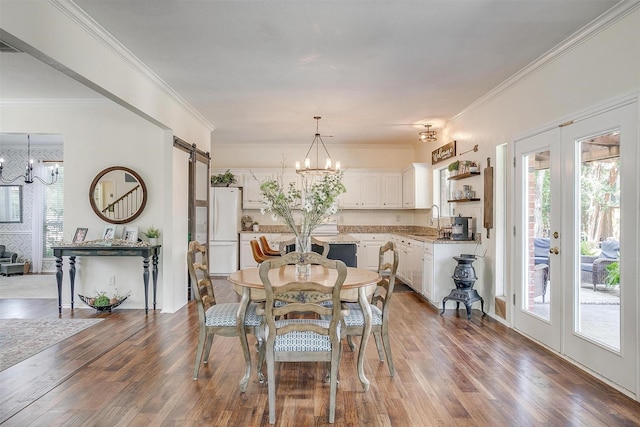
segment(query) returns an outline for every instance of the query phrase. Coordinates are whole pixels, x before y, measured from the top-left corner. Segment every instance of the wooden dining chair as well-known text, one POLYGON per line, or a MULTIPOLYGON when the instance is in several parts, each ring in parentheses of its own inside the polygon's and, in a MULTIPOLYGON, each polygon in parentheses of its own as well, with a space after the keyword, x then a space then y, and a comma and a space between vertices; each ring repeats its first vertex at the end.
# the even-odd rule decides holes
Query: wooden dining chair
MULTIPOLYGON (((378 272, 382 278, 378 284, 377 288, 372 297, 371 304, 372 317, 371 321, 372 325, 371 331, 374 336, 380 361, 384 361, 384 354, 386 356, 390 377, 396 375, 392 357, 388 331, 390 310, 390 305, 392 298, 399 258, 395 243, 389 241, 379 249, 379 263, 378 272), (389 263, 389 253, 393 254, 389 263)), ((348 342, 351 350, 356 350, 351 338, 351 336, 362 336, 364 325, 364 316, 361 308, 358 303, 349 302, 344 304, 348 309, 348 315, 343 317, 348 342)))
POLYGON ((271 248, 265 236, 260 236, 259 239, 260 246, 264 255, 269 256, 281 256, 281 252, 272 248, 271 248))
POLYGON ((330 366, 329 382, 330 386, 329 423, 333 423, 335 419, 337 381, 341 349, 340 341, 341 317, 340 293, 347 274, 347 266, 341 261, 328 259, 316 253, 310 252, 306 253, 292 252, 279 258, 263 262, 259 269, 260 278, 264 286, 266 295, 265 312, 265 345, 268 379, 269 423, 274 424, 276 419, 276 393, 275 362, 308 362, 312 361, 329 362, 330 366), (308 281, 300 282, 291 282, 281 286, 273 287, 269 278, 269 271, 280 267, 301 262, 305 264, 317 264, 329 269, 337 270, 337 280, 330 286, 308 281), (301 318, 300 313, 313 313, 318 316, 331 316, 329 321, 318 318, 301 318), (332 301, 332 308, 319 304, 324 301, 332 301), (277 305, 277 301, 285 302, 285 305, 277 305))
POLYGON ((265 261, 277 257, 269 256, 265 255, 261 249, 259 244, 257 240, 253 238, 250 242, 251 247, 253 256, 257 264, 260 264, 265 261))
MULTIPOLYGON (((188 246, 187 261, 190 278, 198 309, 199 335, 193 379, 197 381, 201 362, 207 364, 214 335, 219 335, 227 337, 238 337, 237 318, 240 303, 217 303, 215 297, 208 269, 206 246, 196 241, 191 241, 188 246)), ((260 334, 261 330, 262 317, 256 314, 257 303, 250 303, 246 311, 245 320, 245 332, 257 336, 259 347, 263 341, 260 334)), ((245 360, 245 375, 240 382, 240 390, 244 393, 249 379, 251 360, 246 340, 242 344, 245 360)))

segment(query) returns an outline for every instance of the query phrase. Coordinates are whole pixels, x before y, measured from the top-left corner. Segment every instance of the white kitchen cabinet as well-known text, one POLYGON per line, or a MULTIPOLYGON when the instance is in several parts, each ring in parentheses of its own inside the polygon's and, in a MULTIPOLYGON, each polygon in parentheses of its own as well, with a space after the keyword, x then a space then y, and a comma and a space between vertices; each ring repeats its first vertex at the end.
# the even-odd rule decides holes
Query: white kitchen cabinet
POLYGON ((379 250, 388 240, 388 236, 383 233, 364 233, 358 235, 360 242, 358 245, 358 267, 370 270, 377 271, 379 263, 379 250))
POLYGON ((430 208, 432 204, 431 190, 431 178, 429 169, 426 163, 414 163, 407 168, 403 170, 402 179, 402 204, 403 208, 412 209, 421 209, 430 208))
POLYGON ((289 184, 292 182, 297 190, 302 190, 302 180, 301 175, 295 172, 295 169, 290 171, 286 171, 282 173, 282 177, 283 187, 286 193, 289 191, 289 184))
POLYGON ((345 171, 342 182, 346 189, 346 192, 340 195, 339 202, 340 207, 344 209, 373 209, 380 208, 381 189, 380 188, 381 178, 379 173, 372 172, 352 171, 345 171))
POLYGON ((240 233, 240 269, 246 268, 257 267, 258 265, 253 257, 253 253, 251 248, 250 241, 254 239, 259 241, 259 239, 262 235, 266 237, 270 247, 274 248, 274 249, 279 247, 279 242, 278 238, 281 234, 277 233, 261 233, 240 233))
MULTIPOLYGON (((442 306, 442 301, 444 297, 449 295, 450 291, 455 288, 455 284, 452 278, 457 262, 453 257, 463 254, 470 254, 479 253, 480 251, 475 242, 469 243, 442 243, 432 244, 433 248, 432 269, 432 282, 430 296, 427 297, 432 304, 441 310, 442 306)), ((484 258, 478 258, 473 264, 478 280, 483 280, 484 274, 484 258)), ((482 295, 487 299, 486 295, 482 295)))
POLYGON ((407 243, 411 248, 410 255, 410 266, 411 272, 410 274, 413 288, 419 293, 423 294, 423 254, 424 242, 417 240, 409 239, 407 243))
POLYGON ((412 247, 409 242, 411 239, 405 236, 398 235, 394 235, 393 240, 396 244, 399 256, 399 261, 396 276, 404 283, 410 286, 415 290, 413 280, 413 269, 411 265, 413 258, 412 247))
POLYGON ((423 257, 422 262, 423 262, 422 285, 422 293, 428 300, 432 301, 433 289, 433 273, 434 269, 433 262, 433 250, 434 244, 425 241, 423 249, 423 257))
POLYGON ((381 207, 388 209, 397 209, 402 208, 402 196, 403 192, 402 183, 402 174, 399 172, 392 172, 386 173, 387 172, 381 174, 381 207))
POLYGON ((267 179, 274 179, 274 172, 270 170, 268 171, 247 171, 242 173, 243 191, 243 209, 260 209, 265 207, 260 190, 260 186, 263 181, 267 179))

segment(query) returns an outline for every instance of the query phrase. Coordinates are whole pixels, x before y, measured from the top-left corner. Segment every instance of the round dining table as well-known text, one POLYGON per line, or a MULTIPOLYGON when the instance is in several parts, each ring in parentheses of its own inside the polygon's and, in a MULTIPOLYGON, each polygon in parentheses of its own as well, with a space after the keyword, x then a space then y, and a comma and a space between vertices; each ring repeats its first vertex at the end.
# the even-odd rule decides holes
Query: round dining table
MULTIPOLYGON (((371 329, 371 310, 369 298, 374 292, 381 277, 378 272, 354 267, 347 267, 347 275, 341 289, 341 300, 348 302, 358 302, 364 314, 365 322, 358 355, 357 368, 359 378, 365 391, 369 389, 370 383, 364 373, 364 351, 368 342, 371 329)), ((247 307, 251 301, 266 301, 264 286, 259 276, 259 267, 253 267, 237 271, 228 276, 228 281, 232 283, 237 293, 242 296, 238 312, 238 333, 244 352, 248 355, 248 342, 244 327, 244 320, 247 307)), ((289 283, 303 280, 296 275, 294 265, 289 265, 270 270, 269 275, 272 286, 276 287, 289 283)), ((312 265, 310 275, 303 281, 320 283, 326 286, 332 286, 337 278, 337 271, 317 265, 312 265)), ((250 377, 250 366, 241 382, 241 390, 245 389, 250 377)))

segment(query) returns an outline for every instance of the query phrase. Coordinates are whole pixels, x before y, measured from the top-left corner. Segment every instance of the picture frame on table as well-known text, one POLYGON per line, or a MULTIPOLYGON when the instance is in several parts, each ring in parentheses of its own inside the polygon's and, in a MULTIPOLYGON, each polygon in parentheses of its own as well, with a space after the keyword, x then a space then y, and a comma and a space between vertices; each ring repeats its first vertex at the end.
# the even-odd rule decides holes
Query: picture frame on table
POLYGON ((73 243, 80 243, 84 241, 86 237, 88 229, 89 228, 77 228, 74 235, 73 239, 73 243))
POLYGON ((138 242, 138 234, 139 232, 138 227, 125 226, 124 228, 123 235, 123 240, 127 242, 134 243, 138 242))
POLYGON ((106 225, 104 229, 102 236, 102 239, 106 241, 111 241, 115 238, 116 232, 116 226, 114 225, 106 225))

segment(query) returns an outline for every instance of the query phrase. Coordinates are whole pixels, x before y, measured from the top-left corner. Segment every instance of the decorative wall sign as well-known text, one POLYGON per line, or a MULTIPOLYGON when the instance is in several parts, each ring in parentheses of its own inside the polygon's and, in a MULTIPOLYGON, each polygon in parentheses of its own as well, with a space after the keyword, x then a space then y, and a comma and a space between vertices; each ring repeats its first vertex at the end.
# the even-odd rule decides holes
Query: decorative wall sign
POLYGON ((456 141, 454 140, 449 143, 442 146, 432 152, 432 166, 440 162, 456 156, 456 141))

